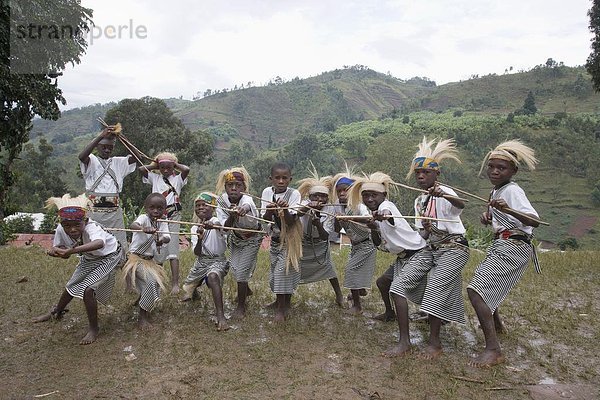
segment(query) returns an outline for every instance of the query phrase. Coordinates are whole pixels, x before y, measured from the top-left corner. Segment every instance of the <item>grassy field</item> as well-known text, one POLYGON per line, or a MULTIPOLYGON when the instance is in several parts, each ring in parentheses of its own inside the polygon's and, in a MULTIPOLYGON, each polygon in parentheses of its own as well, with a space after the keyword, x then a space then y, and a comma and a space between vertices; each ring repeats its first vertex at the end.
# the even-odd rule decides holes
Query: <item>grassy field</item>
MULTIPOLYGON (((483 338, 469 304, 467 326, 447 325, 442 330, 445 352, 437 362, 421 360, 417 351, 403 359, 387 359, 379 355, 397 340, 397 326, 393 323, 378 323, 367 318, 383 308, 378 293, 371 291, 365 299, 365 317, 351 317, 335 305, 332 290, 327 282, 302 286, 294 297, 291 318, 281 326, 272 324, 272 313, 261 307, 273 300, 267 284, 267 253, 261 251, 258 269, 251 285, 255 294, 251 297, 249 314, 244 321, 230 321, 232 329, 226 332, 217 332, 212 321, 213 305, 209 292, 203 288, 200 300, 180 305, 174 297, 165 297, 153 314, 154 330, 142 333, 136 328, 135 294, 125 294, 121 282, 117 283, 110 307, 100 307, 101 334, 96 343, 88 346, 77 345, 86 330, 87 322, 82 302, 74 299, 63 321, 31 324, 30 318, 46 311, 58 298, 76 263, 75 259, 59 260, 46 257, 40 248, 18 249, 0 248, 0 363, 0 399, 22 399, 50 393, 46 399, 113 398, 135 399, 139 398, 328 399, 530 399, 529 386, 545 382, 570 385, 580 391, 580 398, 597 399, 600 395, 598 382, 600 358, 597 346, 600 339, 599 296, 600 272, 594 262, 597 252, 546 253, 540 255, 544 274, 536 275, 531 267, 501 308, 509 333, 500 338, 508 363, 489 369, 477 369, 467 366, 467 359, 482 347, 483 338)), ((413 343, 420 349, 427 337, 428 325, 414 322, 411 326, 413 343)), ((228 275, 224 289, 227 312, 233 311, 234 279, 228 275)), ((468 281, 481 254, 474 252, 463 276, 468 281)), ((381 273, 391 261, 391 256, 379 253, 376 273, 381 273)), ((186 274, 193 260, 191 252, 187 251, 182 254, 182 275, 186 274)), ((347 249, 334 257, 341 279, 347 249)))

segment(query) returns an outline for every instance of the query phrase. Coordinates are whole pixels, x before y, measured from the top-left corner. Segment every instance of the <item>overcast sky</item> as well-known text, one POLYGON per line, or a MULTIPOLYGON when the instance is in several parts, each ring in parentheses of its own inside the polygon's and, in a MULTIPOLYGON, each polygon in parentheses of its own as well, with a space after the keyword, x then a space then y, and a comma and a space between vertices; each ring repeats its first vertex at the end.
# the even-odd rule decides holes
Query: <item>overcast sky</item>
POLYGON ((179 97, 190 99, 198 92, 232 87, 251 81, 260 86, 278 75, 284 79, 304 78, 347 65, 363 64, 375 70, 405 79, 415 76, 426 76, 440 84, 467 79, 473 74, 504 73, 506 68, 528 69, 551 58, 571 66, 584 64, 590 50, 587 10, 591 7, 591 0, 462 0, 454 1, 432 0, 391 0, 387 1, 347 0, 270 1, 264 0, 82 0, 83 5, 94 10, 95 31, 82 62, 58 80, 70 108, 149 95, 160 98, 179 97), (120 36, 110 28, 122 26, 120 36))

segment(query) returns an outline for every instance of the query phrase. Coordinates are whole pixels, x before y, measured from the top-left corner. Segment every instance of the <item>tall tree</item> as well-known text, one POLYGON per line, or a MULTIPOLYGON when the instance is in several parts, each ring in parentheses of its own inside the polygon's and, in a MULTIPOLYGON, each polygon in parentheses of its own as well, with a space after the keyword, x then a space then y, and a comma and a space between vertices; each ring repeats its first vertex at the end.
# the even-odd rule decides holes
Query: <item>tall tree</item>
POLYGON ((92 23, 92 10, 82 7, 78 0, 31 0, 20 2, 12 2, 12 8, 7 0, 0 0, 0 217, 4 217, 7 194, 10 186, 14 184, 13 164, 21 151, 24 143, 28 141, 32 118, 37 115, 45 119, 57 120, 60 115, 58 103, 66 104, 62 91, 58 88, 56 78, 68 63, 74 64, 79 62, 87 47, 86 35, 92 23))
MULTIPOLYGON (((163 100, 150 97, 145 97, 140 99, 125 99, 119 102, 117 106, 107 112, 105 119, 109 124, 120 122, 122 126, 124 135, 139 149, 150 157, 156 156, 159 152, 170 151, 177 154, 179 161, 187 165, 195 163, 201 165, 211 160, 213 148, 213 138, 206 132, 201 130, 192 132, 174 115, 163 100)), ((134 205, 142 205, 146 196, 150 190, 149 185, 143 185, 140 176, 124 180, 123 197, 131 200, 134 205)), ((115 150, 115 155, 125 154, 125 148, 115 150)), ((148 160, 142 160, 145 164, 148 160)))
POLYGON ((592 51, 587 59, 586 68, 590 75, 591 75, 593 84, 596 91, 600 91, 600 0, 593 0, 592 6, 588 13, 590 20, 589 30, 595 35, 592 39, 592 51))
POLYGON ((532 91, 529 91, 523 105, 522 110, 525 115, 531 115, 536 113, 537 112, 537 108, 535 104, 535 99, 533 94, 532 91))

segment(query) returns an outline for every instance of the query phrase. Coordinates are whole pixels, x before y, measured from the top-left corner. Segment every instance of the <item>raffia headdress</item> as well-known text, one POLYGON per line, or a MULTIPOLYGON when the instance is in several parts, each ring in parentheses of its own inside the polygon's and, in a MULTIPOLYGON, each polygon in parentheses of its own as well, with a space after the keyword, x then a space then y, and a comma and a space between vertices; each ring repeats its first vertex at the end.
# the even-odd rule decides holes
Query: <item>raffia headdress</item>
POLYGON ((236 181, 242 182, 246 185, 245 191, 248 192, 250 191, 250 185, 251 179, 249 174, 245 167, 241 166, 242 167, 234 167, 230 169, 226 169, 220 172, 217 179, 216 188, 216 193, 220 194, 225 191, 225 184, 229 182, 236 181))
POLYGON ((52 197, 46 200, 45 208, 49 209, 55 206, 58 210, 58 214, 61 220, 66 220, 77 221, 84 220, 86 217, 91 205, 89 198, 84 193, 76 197, 71 197, 70 194, 66 194, 61 197, 52 197))
POLYGON ((538 161, 535 156, 534 150, 524 144, 518 139, 513 140, 507 141, 500 144, 494 149, 487 153, 483 160, 479 174, 481 174, 486 164, 489 159, 503 159, 512 162, 516 167, 520 167, 524 163, 530 170, 534 170, 538 161))
POLYGON ((434 149, 433 146, 438 139, 436 138, 428 142, 425 136, 422 141, 419 145, 419 150, 415 153, 413 161, 406 178, 408 179, 416 169, 430 169, 439 171, 441 161, 447 159, 452 159, 460 163, 461 162, 457 155, 456 143, 452 138, 439 141, 434 149))
POLYGON ((321 193, 329 195, 332 187, 333 181, 331 176, 319 177, 315 167, 311 162, 311 167, 312 167, 309 171, 311 176, 298 181, 298 190, 303 198, 307 198, 311 194, 317 193, 321 193))
POLYGON ((355 173, 352 168, 350 168, 345 162, 345 166, 346 172, 339 173, 333 176, 332 181, 333 182, 330 194, 330 202, 336 204, 339 202, 336 189, 338 185, 344 184, 349 186, 353 185, 357 178, 355 173))
POLYGON ((362 201, 361 195, 363 191, 374 191, 382 193, 389 193, 391 187, 390 186, 394 182, 390 176, 382 172, 376 172, 369 175, 365 175, 356 179, 354 183, 350 188, 348 199, 348 204, 351 209, 356 212, 358 209, 359 205, 362 201))

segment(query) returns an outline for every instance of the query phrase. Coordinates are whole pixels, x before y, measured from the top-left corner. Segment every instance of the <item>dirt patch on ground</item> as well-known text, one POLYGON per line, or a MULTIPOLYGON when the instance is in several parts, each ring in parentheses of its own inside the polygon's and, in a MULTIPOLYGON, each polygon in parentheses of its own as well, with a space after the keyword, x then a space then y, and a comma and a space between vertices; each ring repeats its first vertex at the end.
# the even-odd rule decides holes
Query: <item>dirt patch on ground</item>
POLYGON ((581 216, 569 227, 568 232, 569 235, 578 239, 582 237, 595 225, 597 221, 597 217, 591 216, 581 216))

